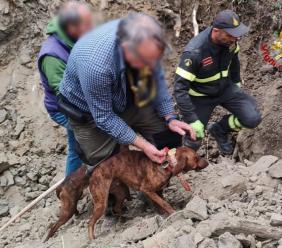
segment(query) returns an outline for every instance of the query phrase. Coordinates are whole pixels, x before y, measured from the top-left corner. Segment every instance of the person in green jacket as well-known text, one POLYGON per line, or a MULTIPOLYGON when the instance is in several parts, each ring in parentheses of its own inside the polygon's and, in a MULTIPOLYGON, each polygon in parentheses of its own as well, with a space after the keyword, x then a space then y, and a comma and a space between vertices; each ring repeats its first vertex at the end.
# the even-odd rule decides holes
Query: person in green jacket
POLYGON ((64 74, 67 62, 67 60, 72 48, 77 40, 84 34, 93 28, 92 18, 92 14, 87 5, 76 1, 70 1, 63 5, 59 11, 58 15, 50 21, 47 27, 47 32, 48 38, 42 45, 38 60, 38 65, 41 78, 45 93, 44 103, 48 113, 52 120, 67 129, 68 143, 68 153, 66 163, 66 176, 70 175, 74 171, 81 166, 82 162, 75 150, 75 143, 76 143, 73 132, 70 128, 67 117, 58 110, 58 105, 57 101, 59 93, 59 86, 64 74))

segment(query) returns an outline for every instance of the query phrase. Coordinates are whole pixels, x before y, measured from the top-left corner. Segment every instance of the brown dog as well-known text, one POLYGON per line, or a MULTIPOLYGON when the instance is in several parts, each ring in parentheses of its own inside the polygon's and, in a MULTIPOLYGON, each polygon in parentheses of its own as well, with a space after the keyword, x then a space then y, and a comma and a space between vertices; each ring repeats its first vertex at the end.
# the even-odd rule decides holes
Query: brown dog
POLYGON ((94 239, 94 228, 97 221, 104 213, 107 205, 107 201, 111 184, 114 179, 117 179, 136 190, 144 193, 150 200, 156 204, 168 214, 172 214, 175 210, 166 201, 159 196, 156 192, 162 189, 168 182, 171 176, 179 174, 181 172, 187 172, 190 170, 197 170, 205 168, 208 164, 204 159, 199 158, 195 151, 186 147, 181 147, 176 150, 175 158, 177 163, 171 172, 163 169, 156 163, 152 162, 144 153, 136 151, 123 151, 100 164, 100 166, 94 170, 90 180, 90 191, 92 195, 94 207, 92 216, 89 223, 88 234, 90 239, 94 239))
MULTIPOLYGON (((45 242, 51 237, 55 234, 59 227, 66 223, 74 214, 76 215, 78 214, 77 205, 78 200, 82 197, 83 191, 89 184, 89 178, 86 174, 86 166, 81 166, 79 169, 66 178, 60 186, 56 190, 57 197, 60 199, 61 204, 59 218, 57 222, 50 225, 50 229, 48 234, 44 241, 45 242)), ((130 196, 129 189, 126 185, 121 182, 114 180, 111 185, 109 193, 114 196, 113 211, 116 214, 120 216, 122 213, 122 209, 123 203, 125 199, 130 200, 130 196)))

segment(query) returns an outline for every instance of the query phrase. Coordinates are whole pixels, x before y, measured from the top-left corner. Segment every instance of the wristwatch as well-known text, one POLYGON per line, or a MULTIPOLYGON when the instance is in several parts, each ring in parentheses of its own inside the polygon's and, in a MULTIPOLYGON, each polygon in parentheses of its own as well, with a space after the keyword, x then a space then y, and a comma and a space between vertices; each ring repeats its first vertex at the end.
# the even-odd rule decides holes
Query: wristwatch
POLYGON ((170 125, 168 124, 173 120, 178 120, 177 116, 176 115, 172 115, 171 117, 166 120, 166 125, 170 125))

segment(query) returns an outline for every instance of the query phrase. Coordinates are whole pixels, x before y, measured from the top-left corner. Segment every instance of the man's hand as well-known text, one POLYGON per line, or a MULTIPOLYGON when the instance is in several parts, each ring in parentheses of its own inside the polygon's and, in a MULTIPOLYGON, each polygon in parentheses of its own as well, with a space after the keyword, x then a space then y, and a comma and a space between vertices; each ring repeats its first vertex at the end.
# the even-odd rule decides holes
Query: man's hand
POLYGON ((196 131, 196 135, 198 137, 196 138, 203 139, 205 135, 204 130, 204 126, 200 120, 198 120, 190 124, 192 128, 196 131))
POLYGON ((166 152, 163 150, 159 150, 153 145, 141 137, 139 136, 137 136, 133 144, 137 147, 141 149, 152 161, 161 164, 166 158, 166 152))
POLYGON ((186 123, 175 119, 176 120, 171 120, 168 125, 168 126, 170 130, 179 134, 183 136, 184 136, 188 131, 192 140, 196 140, 196 134, 192 127, 186 123))

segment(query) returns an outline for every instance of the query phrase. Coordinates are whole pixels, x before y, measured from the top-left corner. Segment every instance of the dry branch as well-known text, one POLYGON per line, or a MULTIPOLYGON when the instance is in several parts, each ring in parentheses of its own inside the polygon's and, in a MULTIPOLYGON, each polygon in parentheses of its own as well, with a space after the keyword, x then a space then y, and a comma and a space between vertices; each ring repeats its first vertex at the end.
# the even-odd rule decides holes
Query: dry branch
POLYGON ((13 217, 5 224, 0 228, 0 232, 2 231, 12 223, 19 218, 25 213, 31 209, 40 201, 45 197, 52 192, 63 182, 64 178, 52 186, 46 191, 44 192, 40 195, 23 209, 17 214, 13 217))
POLYGON ((198 35, 199 31, 199 28, 196 17, 198 8, 199 7, 199 3, 198 0, 195 4, 194 8, 193 9, 192 16, 192 20, 194 31, 194 36, 198 35))

